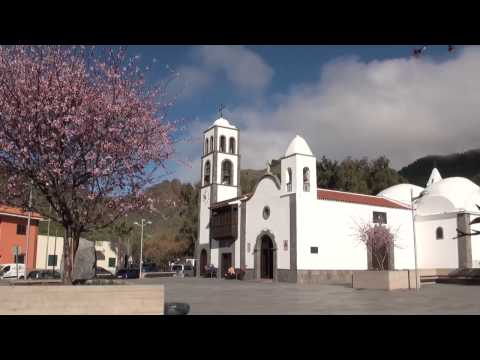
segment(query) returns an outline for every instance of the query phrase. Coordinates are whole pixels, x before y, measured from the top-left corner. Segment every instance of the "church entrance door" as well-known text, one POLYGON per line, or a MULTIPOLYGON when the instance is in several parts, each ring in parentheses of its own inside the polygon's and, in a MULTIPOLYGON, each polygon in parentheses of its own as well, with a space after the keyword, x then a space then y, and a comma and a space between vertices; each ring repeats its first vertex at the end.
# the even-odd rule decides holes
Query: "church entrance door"
POLYGON ((232 266, 232 254, 230 253, 224 253, 222 254, 221 265, 221 276, 222 278, 226 276, 225 275, 230 267, 232 266))
POLYGON ((260 263, 261 271, 261 279, 273 279, 273 264, 274 248, 273 243, 269 236, 262 236, 261 245, 261 265, 260 263))

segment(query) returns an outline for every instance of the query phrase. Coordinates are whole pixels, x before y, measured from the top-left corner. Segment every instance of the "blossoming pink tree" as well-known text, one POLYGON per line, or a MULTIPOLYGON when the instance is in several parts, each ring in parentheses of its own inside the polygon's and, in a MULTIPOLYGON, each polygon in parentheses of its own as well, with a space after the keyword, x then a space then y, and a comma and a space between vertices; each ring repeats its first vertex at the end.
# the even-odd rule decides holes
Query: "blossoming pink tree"
POLYGON ((137 58, 127 56, 125 47, 101 51, 95 47, 59 46, 0 46, 0 168, 7 184, 0 189, 2 197, 9 203, 18 204, 18 199, 25 199, 30 185, 52 206, 51 218, 63 225, 67 232, 64 247, 64 281, 71 284, 71 273, 80 237, 83 233, 107 226, 130 211, 144 207, 147 201, 141 190, 152 181, 173 153, 174 124, 166 121, 166 111, 172 104, 167 98, 166 83, 148 87, 137 58))
POLYGON ((390 252, 395 248, 400 248, 396 240, 396 232, 386 225, 367 223, 363 224, 357 226, 357 231, 356 236, 360 243, 362 243, 366 248, 368 253, 372 260, 372 268, 378 270, 388 270, 391 265, 388 260, 390 252))

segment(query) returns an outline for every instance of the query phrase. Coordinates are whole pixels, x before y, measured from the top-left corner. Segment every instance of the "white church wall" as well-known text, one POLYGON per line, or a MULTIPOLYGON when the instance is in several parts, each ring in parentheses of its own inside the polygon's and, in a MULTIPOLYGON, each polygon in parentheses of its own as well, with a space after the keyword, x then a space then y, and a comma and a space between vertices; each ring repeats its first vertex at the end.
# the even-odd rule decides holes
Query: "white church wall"
POLYGON ((395 209, 358 204, 331 201, 317 200, 309 203, 304 201, 302 206, 297 206, 297 265, 299 270, 368 270, 368 259, 366 247, 355 239, 356 224, 372 221, 373 211, 387 212, 387 224, 394 229, 398 229, 398 243, 403 249, 395 249, 395 268, 414 268, 413 253, 413 231, 411 227, 410 211, 399 209, 395 209), (318 254, 311 253, 311 247, 318 247, 318 254))
MULTIPOLYGON (((480 268, 480 236, 478 235, 476 236, 471 236, 471 240, 472 260, 472 267, 475 268, 480 268)), ((480 231, 480 224, 475 224, 471 226, 471 230, 480 231)), ((471 215, 471 220, 472 220, 478 217, 477 216, 473 215, 471 215)))
POLYGON ((452 238, 456 237, 457 219, 456 213, 448 215, 442 215, 423 217, 417 216, 415 225, 416 225, 417 246, 418 266, 421 269, 444 268, 458 268, 458 247, 457 240, 452 238), (443 228, 443 239, 436 240, 436 230, 439 226, 443 228))
POLYGON ((200 195, 201 207, 199 217, 200 217, 199 222, 199 244, 209 244, 209 232, 208 223, 209 225, 210 212, 209 208, 210 204, 211 189, 210 187, 206 187, 200 190, 200 195))
POLYGON ((257 187, 254 195, 246 202, 246 239, 245 243, 246 249, 246 266, 249 270, 254 268, 254 249, 257 237, 262 231, 270 231, 275 237, 274 241, 277 248, 276 254, 277 256, 277 269, 290 269, 290 241, 289 204, 289 197, 280 197, 280 192, 272 179, 267 177, 260 182, 257 187), (265 206, 269 206, 270 210, 270 216, 266 221, 263 217, 263 210, 265 206), (288 243, 288 250, 284 250, 284 242, 286 239, 288 243))
POLYGON ((219 263, 218 259, 219 255, 218 242, 217 240, 212 239, 212 246, 210 256, 211 254, 210 263, 212 264, 216 267, 218 268, 219 267, 219 263))

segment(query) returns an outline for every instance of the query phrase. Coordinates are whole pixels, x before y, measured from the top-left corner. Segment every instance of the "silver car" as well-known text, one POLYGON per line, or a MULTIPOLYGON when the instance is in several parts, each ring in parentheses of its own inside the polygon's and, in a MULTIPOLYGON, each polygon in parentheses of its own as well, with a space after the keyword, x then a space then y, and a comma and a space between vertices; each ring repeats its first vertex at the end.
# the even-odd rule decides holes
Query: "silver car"
POLYGON ((174 276, 179 277, 194 277, 194 269, 192 265, 184 264, 176 264, 172 266, 172 271, 176 273, 175 274, 174 276))

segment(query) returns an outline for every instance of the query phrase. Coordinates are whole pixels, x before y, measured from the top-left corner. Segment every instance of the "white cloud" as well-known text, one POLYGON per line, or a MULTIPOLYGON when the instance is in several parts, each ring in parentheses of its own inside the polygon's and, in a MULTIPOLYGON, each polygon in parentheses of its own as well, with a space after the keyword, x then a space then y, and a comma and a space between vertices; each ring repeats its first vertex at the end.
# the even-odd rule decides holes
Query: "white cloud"
POLYGON ((257 95, 267 88, 270 83, 274 73, 273 69, 257 54, 244 46, 227 46, 214 45, 210 46, 204 46, 194 47, 191 53, 194 65, 182 65, 177 70, 180 76, 175 82, 174 89, 180 89, 180 98, 186 99, 200 92, 213 84, 216 76, 224 76, 229 82, 232 89, 244 94, 257 95))
POLYGON ((467 47, 455 57, 445 61, 436 62, 431 59, 392 59, 365 63, 356 58, 340 59, 324 66, 317 82, 312 85, 297 85, 287 94, 277 94, 276 98, 282 100, 272 109, 267 111, 254 107, 243 107, 232 110, 231 121, 241 127, 242 167, 263 168, 266 160, 282 156, 290 141, 297 133, 305 138, 318 158, 323 155, 340 160, 348 156, 359 158, 364 156, 373 157, 385 155, 392 160, 393 166, 400 168, 419 157, 431 154, 445 154, 480 147, 480 73, 478 69, 480 62, 480 49, 476 47, 467 47))
POLYGON ((183 98, 187 98, 198 91, 206 87, 212 83, 213 79, 212 74, 204 69, 192 66, 182 66, 178 68, 179 77, 176 81, 175 85, 180 89, 180 96, 183 98))
POLYGON ((266 88, 272 79, 274 72, 272 68, 258 55, 249 49, 243 46, 226 46, 213 45, 209 46, 202 46, 195 49, 195 56, 199 58, 203 65, 211 70, 215 71, 219 70, 223 71, 230 82, 241 90, 254 91, 260 91, 266 88))

